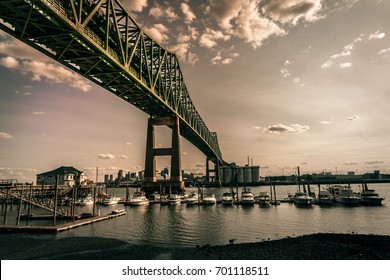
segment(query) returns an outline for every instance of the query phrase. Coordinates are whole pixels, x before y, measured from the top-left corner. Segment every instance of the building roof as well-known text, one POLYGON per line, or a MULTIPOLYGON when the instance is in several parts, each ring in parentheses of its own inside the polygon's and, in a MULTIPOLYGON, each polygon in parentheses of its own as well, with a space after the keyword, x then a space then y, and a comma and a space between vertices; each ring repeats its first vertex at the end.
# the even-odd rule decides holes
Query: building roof
POLYGON ((62 166, 54 170, 39 174, 36 175, 39 176, 45 176, 56 175, 73 174, 77 174, 82 172, 78 170, 71 166, 62 166))

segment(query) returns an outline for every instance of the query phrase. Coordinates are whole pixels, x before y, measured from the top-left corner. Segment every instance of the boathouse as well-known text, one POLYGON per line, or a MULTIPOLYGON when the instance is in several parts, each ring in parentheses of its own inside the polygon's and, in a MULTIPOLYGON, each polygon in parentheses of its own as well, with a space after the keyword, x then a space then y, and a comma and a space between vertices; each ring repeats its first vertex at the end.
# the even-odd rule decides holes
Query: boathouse
POLYGON ((36 181, 37 185, 56 185, 56 177, 58 174, 59 178, 58 185, 77 186, 86 185, 88 181, 86 174, 82 171, 80 171, 71 166, 62 166, 54 170, 39 174, 38 173, 36 181))

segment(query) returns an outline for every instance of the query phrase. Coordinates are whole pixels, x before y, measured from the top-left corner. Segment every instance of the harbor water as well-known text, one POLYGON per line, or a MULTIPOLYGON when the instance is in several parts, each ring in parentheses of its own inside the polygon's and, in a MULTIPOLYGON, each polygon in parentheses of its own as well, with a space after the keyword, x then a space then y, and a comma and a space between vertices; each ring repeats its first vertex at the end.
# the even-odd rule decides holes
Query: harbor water
MULTIPOLYGON (((313 205, 308 207, 298 207, 291 203, 282 203, 276 206, 262 207, 256 204, 252 206, 236 205, 227 206, 220 204, 204 206, 170 205, 151 204, 146 206, 125 206, 121 204, 107 206, 97 205, 97 209, 102 215, 116 209, 124 209, 127 213, 123 216, 117 218, 91 224, 55 234, 28 234, 41 239, 58 239, 77 236, 86 237, 103 237, 121 239, 133 244, 146 244, 163 247, 191 247, 208 245, 223 245, 233 241, 237 243, 257 242, 267 240, 272 240, 323 232, 369 234, 390 235, 390 184, 372 184, 368 186, 385 198, 381 206, 360 206, 348 207, 335 203, 330 206, 313 205)), ((277 199, 287 198, 287 193, 293 193, 297 190, 297 186, 276 186, 277 199)), ((17 210, 15 204, 12 209, 8 209, 6 224, 15 225, 17 210)), ((217 198, 221 196, 223 192, 229 191, 229 188, 205 188, 203 192, 216 194, 217 198)), ((92 212, 92 206, 78 206, 76 210, 77 214, 92 212)), ((269 191, 270 187, 264 186, 250 188, 253 194, 257 195, 262 191, 269 191)), ((29 225, 50 225, 51 221, 29 221, 29 225)), ((125 197, 126 189, 115 189, 115 196, 125 197)), ((359 185, 351 185, 354 191, 359 192, 359 185)), ((33 214, 47 213, 35 208, 33 214)), ((188 193, 198 189, 187 189, 188 193)), ((27 221, 20 221, 21 225, 25 225, 27 221)), ((131 194, 137 189, 129 189, 131 194)), ((26 213, 27 209, 22 209, 22 213, 26 213)), ((319 190, 315 187, 316 195, 319 190)), ((112 193, 112 188, 107 191, 112 193)))

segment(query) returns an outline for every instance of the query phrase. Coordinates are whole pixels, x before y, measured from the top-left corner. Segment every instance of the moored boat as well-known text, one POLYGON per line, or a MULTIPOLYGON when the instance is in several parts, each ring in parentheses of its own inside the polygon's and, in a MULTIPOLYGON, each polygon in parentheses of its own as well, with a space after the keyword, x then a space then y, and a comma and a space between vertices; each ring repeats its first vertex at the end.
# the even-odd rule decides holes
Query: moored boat
POLYGON ((199 194, 196 192, 191 192, 188 196, 186 200, 186 204, 189 205, 195 205, 199 204, 200 200, 201 202, 200 194, 199 194))
POLYGON ((111 205, 118 204, 118 202, 120 199, 119 197, 111 196, 107 196, 102 199, 101 204, 106 205, 106 206, 111 205))
POLYGON ((86 206, 93 205, 94 201, 92 197, 93 196, 88 196, 86 197, 81 200, 80 200, 78 204, 81 206, 86 206))
POLYGON ((361 200, 361 204, 366 205, 374 205, 378 206, 381 205, 384 198, 382 197, 377 193, 376 193, 374 189, 368 189, 366 182, 363 187, 362 191, 360 195, 361 200))
POLYGON ((234 201, 234 199, 230 192, 226 192, 224 193, 223 194, 221 200, 222 205, 232 205, 234 201))
POLYGON ((211 205, 216 204, 216 198, 214 194, 208 193, 210 194, 206 194, 203 196, 202 203, 204 205, 211 205))
POLYGON ((257 201, 260 206, 266 206, 270 205, 271 199, 270 194, 267 192, 260 192, 259 196, 257 196, 257 201))
POLYGON ((334 200, 335 201, 342 204, 351 206, 355 206, 360 205, 361 200, 360 196, 359 196, 355 194, 350 186, 346 186, 337 185, 333 186, 330 186, 328 189, 332 195, 334 200))
POLYGON ((318 196, 316 200, 316 203, 320 205, 329 205, 333 203, 333 197, 329 191, 327 190, 320 190, 318 196))
POLYGON ((141 192, 135 192, 130 200, 128 204, 132 206, 148 205, 149 204, 149 200, 146 198, 145 193, 141 192))
POLYGON ((307 206, 311 205, 314 200, 313 198, 308 195, 308 194, 304 192, 299 192, 299 191, 295 193, 294 198, 294 204, 299 205, 305 205, 307 206))
POLYGON ((167 204, 170 205, 176 205, 181 203, 181 198, 179 194, 177 193, 170 193, 167 199, 167 204))
POLYGON ((255 202, 254 196, 250 189, 246 188, 245 187, 241 194, 240 203, 242 205, 253 205, 255 202))

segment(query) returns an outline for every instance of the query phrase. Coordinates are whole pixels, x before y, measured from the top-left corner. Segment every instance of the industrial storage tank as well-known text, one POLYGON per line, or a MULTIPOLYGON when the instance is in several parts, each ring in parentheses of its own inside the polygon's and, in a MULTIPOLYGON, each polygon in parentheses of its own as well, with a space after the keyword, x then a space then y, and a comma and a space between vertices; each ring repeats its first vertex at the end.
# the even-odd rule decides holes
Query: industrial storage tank
POLYGON ((250 166, 247 166, 243 167, 244 178, 244 182, 247 183, 252 183, 252 168, 250 166))
POLYGON ((237 173, 237 183, 239 184, 243 184, 244 182, 244 172, 243 167, 237 167, 236 171, 237 173))
POLYGON ((252 170, 252 182, 254 183, 258 183, 260 180, 260 166, 251 166, 252 170))
POLYGON ((229 167, 224 167, 223 172, 223 184, 230 184, 232 179, 232 169, 229 167))

